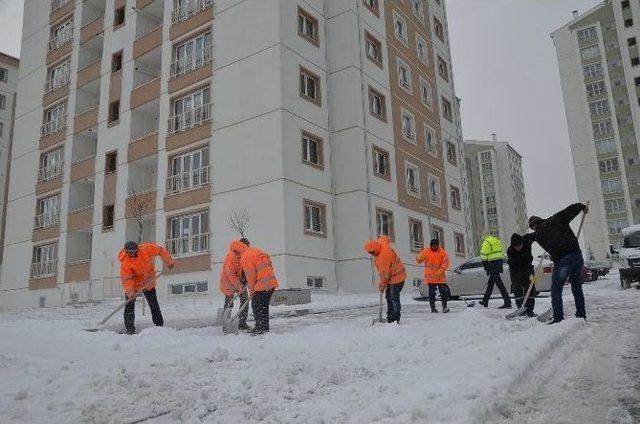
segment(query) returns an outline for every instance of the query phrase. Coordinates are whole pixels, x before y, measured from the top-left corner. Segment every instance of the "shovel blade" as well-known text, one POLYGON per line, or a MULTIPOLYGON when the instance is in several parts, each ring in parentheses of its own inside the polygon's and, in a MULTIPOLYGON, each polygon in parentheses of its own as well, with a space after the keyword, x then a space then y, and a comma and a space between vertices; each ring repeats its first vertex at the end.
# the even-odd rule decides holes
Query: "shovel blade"
POLYGON ((514 319, 520 316, 525 312, 525 308, 524 307, 520 307, 515 311, 510 313, 505 316, 507 320, 514 319))
POLYGON ((222 322, 223 334, 230 334, 228 333, 238 334, 239 326, 239 319, 232 319, 232 309, 227 307, 222 313, 222 322))

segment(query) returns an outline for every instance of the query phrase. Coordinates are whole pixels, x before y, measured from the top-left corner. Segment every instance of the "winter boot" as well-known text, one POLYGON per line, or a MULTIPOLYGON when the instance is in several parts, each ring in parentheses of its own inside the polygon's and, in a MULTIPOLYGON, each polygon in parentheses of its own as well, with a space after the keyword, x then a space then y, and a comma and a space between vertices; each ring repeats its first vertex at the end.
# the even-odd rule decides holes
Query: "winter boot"
POLYGON ((438 310, 436 309, 435 302, 430 302, 430 308, 432 313, 438 313, 438 310))
POLYGON ((244 331, 252 331, 252 327, 248 326, 245 321, 245 323, 240 323, 238 327, 239 330, 244 331))
POLYGON ((447 306, 447 301, 442 301, 443 313, 447 313, 449 312, 449 308, 447 306))
POLYGON ((484 307, 487 308, 488 306, 488 300, 486 303, 484 300, 480 300, 478 303, 484 307))
POLYGON ((501 306, 497 309, 510 309, 513 307, 509 304, 505 304, 501 306))

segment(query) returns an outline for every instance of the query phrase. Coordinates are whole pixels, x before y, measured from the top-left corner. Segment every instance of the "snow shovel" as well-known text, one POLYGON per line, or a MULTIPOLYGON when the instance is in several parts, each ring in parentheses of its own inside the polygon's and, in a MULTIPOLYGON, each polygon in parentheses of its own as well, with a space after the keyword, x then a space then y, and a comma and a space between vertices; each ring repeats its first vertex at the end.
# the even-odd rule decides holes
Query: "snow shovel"
POLYGON ((240 314, 247 308, 251 299, 249 296, 246 301, 241 305, 237 313, 231 318, 231 308, 226 308, 223 313, 222 322, 223 334, 230 334, 228 333, 238 334, 239 330, 239 322, 238 318, 240 314))
POLYGON ((383 299, 384 293, 380 291, 379 310, 378 319, 374 318, 372 322, 372 325, 375 325, 376 322, 382 323, 384 322, 383 317, 383 299))
MULTIPOLYGON (((95 327, 91 328, 84 329, 85 331, 94 332, 100 331, 104 329, 103 326, 107 321, 119 311, 124 308, 127 304, 137 297, 142 294, 152 280, 149 276, 145 281, 144 287, 138 291, 131 297, 127 299, 122 303, 114 310, 106 316, 103 320, 98 323, 95 327)), ((155 281, 164 273, 161 271, 155 275, 155 281)))
MULTIPOLYGON (((231 308, 224 307, 220 308, 220 306, 217 310, 216 321, 215 325, 219 325, 217 324, 223 322, 223 318, 227 312, 227 309, 233 309, 231 308)), ((233 297, 230 303, 232 305, 238 297, 239 295, 240 294, 236 292, 233 297)), ((230 316, 230 310, 229 312, 229 318, 230 316)))
POLYGON ((506 315, 506 319, 510 320, 522 315, 525 311, 527 302, 529 298, 531 292, 540 275, 540 271, 542 270, 542 266, 544 259, 544 255, 540 260, 536 268, 535 267, 534 275, 530 277, 530 283, 526 293, 523 299, 521 306, 515 311, 506 315))

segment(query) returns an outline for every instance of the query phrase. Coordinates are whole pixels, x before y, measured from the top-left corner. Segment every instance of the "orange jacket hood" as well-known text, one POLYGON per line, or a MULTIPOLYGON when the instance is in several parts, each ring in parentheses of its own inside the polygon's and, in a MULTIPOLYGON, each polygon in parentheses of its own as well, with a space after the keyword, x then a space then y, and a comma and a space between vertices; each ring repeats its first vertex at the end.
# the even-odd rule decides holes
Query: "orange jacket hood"
POLYGON ((238 240, 233 240, 230 245, 229 250, 236 253, 240 255, 245 251, 247 250, 248 246, 242 242, 238 240))

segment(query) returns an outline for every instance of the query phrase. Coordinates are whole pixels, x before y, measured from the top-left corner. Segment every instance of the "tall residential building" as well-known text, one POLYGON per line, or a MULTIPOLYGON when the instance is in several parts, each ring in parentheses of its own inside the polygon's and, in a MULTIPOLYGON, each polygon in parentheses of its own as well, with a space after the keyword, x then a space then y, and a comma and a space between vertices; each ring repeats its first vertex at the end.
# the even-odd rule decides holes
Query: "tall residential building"
POLYGON ((10 158, 12 146, 15 107, 16 101, 16 93, 18 81, 19 59, 9 55, 0 52, 0 215, 0 266, 2 263, 2 253, 4 245, 4 237, 9 176, 10 158))
POLYGON ((474 254, 478 256, 481 242, 485 233, 490 233, 498 237, 508 246, 513 233, 523 234, 528 231, 527 220, 527 210, 522 171, 522 157, 508 142, 498 141, 494 133, 492 140, 465 140, 465 157, 467 169, 471 216, 471 222, 474 254))
POLYGON ((618 246, 622 242, 621 230, 628 225, 640 222, 640 163, 637 138, 640 122, 640 50, 638 44, 640 37, 640 3, 627 0, 605 1, 581 15, 576 11, 572 20, 551 34, 556 49, 579 200, 583 202, 590 201, 590 212, 585 219, 584 232, 587 256, 601 260, 608 256, 610 245, 618 246))
POLYGON ((423 270, 414 263, 415 254, 429 237, 440 237, 455 264, 465 259, 464 177, 458 102, 453 88, 443 0, 380 1, 376 0, 219 0, 53 0, 47 9, 41 0, 26 0, 16 125, 17 142, 12 158, 5 259, 0 282, 0 302, 7 307, 54 305, 85 297, 98 298, 119 293, 117 252, 127 238, 165 244, 178 263, 160 278, 160 296, 216 292, 220 267, 230 241, 239 236, 227 223, 233 213, 250 218, 246 237, 271 255, 281 286, 357 292, 373 291, 376 275, 370 258, 363 250, 363 241, 387 233, 408 267, 409 280, 421 278, 423 270))

